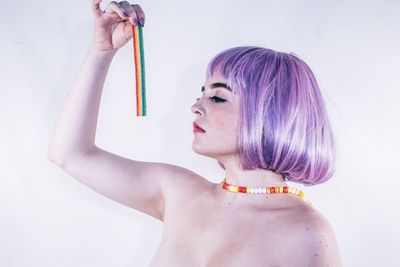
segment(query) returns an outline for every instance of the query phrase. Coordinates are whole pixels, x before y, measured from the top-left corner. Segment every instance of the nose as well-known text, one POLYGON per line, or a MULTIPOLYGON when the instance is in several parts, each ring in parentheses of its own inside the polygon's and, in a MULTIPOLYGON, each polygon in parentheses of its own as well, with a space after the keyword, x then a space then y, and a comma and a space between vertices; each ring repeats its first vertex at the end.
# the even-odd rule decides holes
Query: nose
POLYGON ((196 115, 200 115, 201 117, 204 113, 203 107, 200 105, 200 101, 201 100, 197 99, 197 102, 191 106, 191 111, 196 115))

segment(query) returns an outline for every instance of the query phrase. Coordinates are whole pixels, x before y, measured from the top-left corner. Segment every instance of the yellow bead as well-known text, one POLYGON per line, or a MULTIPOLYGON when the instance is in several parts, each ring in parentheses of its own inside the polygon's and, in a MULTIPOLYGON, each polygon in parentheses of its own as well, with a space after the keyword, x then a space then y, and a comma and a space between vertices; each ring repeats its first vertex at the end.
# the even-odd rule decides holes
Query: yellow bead
POLYGON ((305 194, 303 193, 305 192, 299 191, 301 192, 297 195, 302 199, 304 199, 305 194))
POLYGON ((275 193, 279 193, 279 187, 277 185, 275 188, 275 193))
POLYGON ((282 193, 283 193, 283 187, 279 187, 279 192, 282 193))
POLYGON ((293 190, 290 186, 288 189, 288 193, 292 193, 293 191, 293 190))
POLYGON ((238 186, 233 186, 233 190, 234 192, 238 192, 238 186))
POLYGON ((250 187, 246 187, 246 193, 250 193, 250 187))

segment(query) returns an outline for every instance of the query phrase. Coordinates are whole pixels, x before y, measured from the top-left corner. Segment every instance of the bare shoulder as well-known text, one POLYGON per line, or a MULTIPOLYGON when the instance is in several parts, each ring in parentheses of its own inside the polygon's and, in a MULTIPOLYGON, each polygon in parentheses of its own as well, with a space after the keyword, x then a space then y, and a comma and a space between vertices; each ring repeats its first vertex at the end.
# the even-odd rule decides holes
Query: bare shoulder
POLYGON ((326 266, 337 267, 342 266, 335 234, 330 224, 324 215, 314 208, 305 204, 296 211, 291 224, 291 232, 293 239, 293 245, 297 248, 294 252, 299 259, 307 259, 304 266, 326 266))
POLYGON ((186 195, 193 195, 194 192, 198 192, 207 191, 212 188, 214 184, 202 176, 189 169, 179 166, 163 163, 163 183, 162 181, 163 192, 165 196, 167 202, 170 197, 183 197, 186 195))

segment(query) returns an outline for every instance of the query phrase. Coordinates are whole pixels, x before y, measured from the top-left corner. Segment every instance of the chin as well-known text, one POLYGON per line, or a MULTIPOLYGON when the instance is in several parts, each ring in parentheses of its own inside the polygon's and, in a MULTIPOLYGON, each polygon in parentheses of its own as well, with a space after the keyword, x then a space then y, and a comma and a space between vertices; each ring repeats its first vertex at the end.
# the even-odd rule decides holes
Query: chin
POLYGON ((193 144, 192 145, 192 150, 197 154, 207 157, 212 158, 218 161, 222 158, 233 153, 237 153, 239 151, 236 151, 225 149, 216 150, 215 148, 211 149, 210 147, 204 147, 203 145, 193 144))
POLYGON ((192 150, 197 154, 202 155, 208 157, 212 157, 213 151, 211 151, 203 146, 194 144, 192 146, 192 150))

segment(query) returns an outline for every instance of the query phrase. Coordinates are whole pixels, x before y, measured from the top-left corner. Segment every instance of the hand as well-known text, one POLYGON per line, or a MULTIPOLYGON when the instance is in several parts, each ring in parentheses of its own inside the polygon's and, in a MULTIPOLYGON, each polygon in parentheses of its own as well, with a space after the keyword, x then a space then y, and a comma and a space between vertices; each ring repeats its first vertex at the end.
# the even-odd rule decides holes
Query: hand
POLYGON ((101 0, 92 0, 92 10, 95 21, 93 41, 93 48, 98 51, 108 52, 117 50, 128 42, 132 36, 132 25, 144 24, 145 15, 142 9, 139 5, 131 5, 128 1, 123 1, 118 3, 114 1, 110 2, 103 12, 100 7, 101 0))

